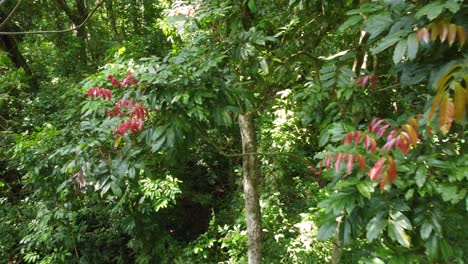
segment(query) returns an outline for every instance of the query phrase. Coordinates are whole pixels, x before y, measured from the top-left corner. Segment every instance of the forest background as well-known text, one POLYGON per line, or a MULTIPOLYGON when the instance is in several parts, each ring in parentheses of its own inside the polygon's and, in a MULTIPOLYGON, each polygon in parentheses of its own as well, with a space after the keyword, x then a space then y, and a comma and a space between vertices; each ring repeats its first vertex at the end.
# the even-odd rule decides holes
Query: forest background
POLYGON ((161 1, 141 0, 0 0, 0 234, 0 263, 463 263, 467 262, 468 161, 466 134, 468 91, 468 71, 466 41, 468 5, 462 1, 346 0, 226 0, 161 1))

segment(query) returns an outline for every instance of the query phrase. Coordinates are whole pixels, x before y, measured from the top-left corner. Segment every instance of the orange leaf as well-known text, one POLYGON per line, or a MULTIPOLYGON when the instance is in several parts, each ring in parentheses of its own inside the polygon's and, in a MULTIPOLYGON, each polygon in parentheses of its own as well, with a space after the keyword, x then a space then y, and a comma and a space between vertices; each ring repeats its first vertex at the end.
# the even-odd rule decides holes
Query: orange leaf
POLYGON ((406 131, 409 136, 411 144, 415 146, 417 143, 417 137, 418 139, 417 133, 412 126, 408 124, 404 124, 402 127, 404 131, 406 131))
POLYGON ((355 156, 355 160, 359 163, 360 169, 361 171, 365 171, 366 166, 366 162, 364 158, 359 154, 356 154, 355 156))
POLYGON ((439 25, 437 24, 432 24, 430 25, 431 33, 431 41, 435 41, 437 38, 439 34, 439 25))
POLYGON ((444 42, 446 40, 448 33, 448 26, 445 24, 440 24, 439 29, 440 33, 439 37, 441 42, 444 42))
POLYGON ((390 184, 394 183, 393 182, 397 176, 396 164, 392 157, 390 155, 388 158, 389 163, 388 170, 388 174, 390 178, 390 184))
POLYGON ((371 150, 372 154, 375 154, 376 150, 376 142, 375 140, 371 138, 371 150))
POLYGON ((444 135, 450 130, 451 124, 453 120, 454 114, 454 106, 453 102, 450 101, 447 94, 445 94, 442 100, 441 106, 439 112, 439 127, 441 131, 444 135))
POLYGON ((449 46, 451 46, 455 40, 457 32, 457 26, 454 24, 450 24, 448 27, 448 40, 449 46))
POLYGON ((468 103, 466 99, 466 92, 464 88, 458 83, 455 83, 454 91, 454 95, 455 115, 455 120, 459 122, 462 122, 464 118, 466 109, 466 104, 468 103))
POLYGON ((461 47, 463 46, 465 42, 467 37, 466 34, 466 33, 463 26, 457 26, 457 32, 460 44, 460 48, 461 47))
POLYGON ((380 189, 383 190, 384 190, 385 185, 387 180, 387 173, 384 173, 382 177, 381 176, 380 185, 380 189))
POLYGON ((412 117, 408 119, 407 123, 412 126, 415 131, 418 132, 419 128, 418 119, 414 118, 416 117, 412 117))
POLYGON ((444 94, 442 93, 437 93, 432 104, 431 108, 429 113, 428 120, 431 121, 434 115, 436 110, 442 99, 444 94))

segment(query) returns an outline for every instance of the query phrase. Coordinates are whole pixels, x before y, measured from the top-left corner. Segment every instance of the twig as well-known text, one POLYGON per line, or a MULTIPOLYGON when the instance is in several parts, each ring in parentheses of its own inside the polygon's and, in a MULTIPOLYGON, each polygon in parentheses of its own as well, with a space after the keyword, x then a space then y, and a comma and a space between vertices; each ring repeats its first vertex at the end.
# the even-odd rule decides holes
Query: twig
POLYGON ((0 25, 0 27, 1 29, 4 25, 5 24, 10 20, 13 14, 19 6, 22 0, 18 0, 14 8, 13 9, 5 19, 0 25))
POLYGON ((0 32, 0 35, 21 35, 40 34, 48 34, 65 33, 75 31, 82 27, 90 18, 104 1, 102 0, 94 7, 94 8, 89 14, 83 22, 79 25, 69 29, 60 30, 44 31, 36 31, 16 32, 0 32))

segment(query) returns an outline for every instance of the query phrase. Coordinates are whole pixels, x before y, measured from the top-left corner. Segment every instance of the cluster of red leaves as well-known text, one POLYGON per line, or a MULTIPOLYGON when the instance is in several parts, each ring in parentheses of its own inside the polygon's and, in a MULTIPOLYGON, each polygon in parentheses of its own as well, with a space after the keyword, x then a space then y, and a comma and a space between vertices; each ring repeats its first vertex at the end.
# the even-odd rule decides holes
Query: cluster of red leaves
POLYGON ((141 131, 144 123, 143 119, 135 118, 131 118, 131 119, 123 121, 122 123, 117 126, 114 130, 114 135, 118 134, 123 135, 124 135, 129 131, 133 134, 134 134, 138 131, 141 131))
MULTIPOLYGON (((114 130, 114 134, 124 135, 129 131, 134 135, 137 131, 141 131, 144 123, 144 119, 149 118, 149 113, 148 108, 144 107, 142 103, 135 103, 133 100, 123 99, 118 101, 117 101, 113 109, 108 111, 107 114, 110 117, 122 117, 129 114, 129 119, 125 120, 117 126, 114 130)), ((108 76, 108 80, 111 82, 112 86, 123 88, 133 85, 139 85, 139 81, 128 71, 125 79, 121 82, 117 80, 114 76, 110 75, 108 76)), ((112 97, 112 93, 109 89, 96 87, 90 88, 87 93, 87 96, 93 98, 97 98, 102 95, 103 100, 110 100, 112 97)))
POLYGON ((110 100, 112 97, 112 93, 109 89, 97 87, 92 87, 94 88, 90 88, 87 92, 87 97, 91 97, 92 99, 97 98, 102 95, 102 98, 105 100, 110 100))
POLYGON ((377 79, 376 75, 363 75, 365 76, 360 76, 357 80, 355 84, 355 86, 362 86, 362 88, 366 88, 367 84, 368 86, 369 81, 371 81, 371 86, 373 90, 376 90, 377 86, 377 79))
POLYGON ((109 116, 122 116, 127 113, 130 113, 130 119, 126 120, 114 129, 114 135, 116 134, 125 135, 129 131, 134 135, 137 131, 141 131, 144 123, 145 118, 149 118, 149 113, 148 109, 141 103, 134 104, 133 100, 128 100, 124 99, 117 102, 113 110, 108 113, 109 116))
POLYGON ((117 102, 114 108, 110 111, 108 111, 108 116, 113 117, 122 116, 135 106, 135 104, 133 100, 122 99, 117 102))
MULTIPOLYGON (((417 132, 418 130, 418 120, 415 118, 410 118, 407 123, 398 128, 388 129, 391 128, 389 123, 382 119, 375 119, 370 122, 367 133, 359 131, 351 132, 345 135, 342 141, 342 145, 350 144, 358 147, 362 144, 363 148, 373 154, 377 153, 377 143, 374 137, 383 139, 386 134, 386 142, 380 149, 380 153, 385 153, 385 156, 380 158, 368 172, 368 176, 375 182, 380 178, 380 188, 383 189, 388 181, 391 185, 397 176, 395 161, 390 154, 392 149, 399 149, 406 155, 409 151, 410 145, 416 145, 419 137, 417 132)), ((329 170, 334 159, 335 171, 339 171, 343 162, 345 162, 348 175, 352 173, 355 163, 359 164, 359 169, 364 172, 366 169, 366 159, 361 154, 353 153, 340 153, 333 156, 329 154, 325 159, 325 167, 329 170)))
POLYGON ((139 81, 133 75, 131 72, 127 72, 126 76, 122 82, 121 82, 113 76, 112 75, 108 75, 108 79, 111 83, 113 87, 114 86, 119 87, 123 89, 128 86, 135 85, 139 86, 139 81))

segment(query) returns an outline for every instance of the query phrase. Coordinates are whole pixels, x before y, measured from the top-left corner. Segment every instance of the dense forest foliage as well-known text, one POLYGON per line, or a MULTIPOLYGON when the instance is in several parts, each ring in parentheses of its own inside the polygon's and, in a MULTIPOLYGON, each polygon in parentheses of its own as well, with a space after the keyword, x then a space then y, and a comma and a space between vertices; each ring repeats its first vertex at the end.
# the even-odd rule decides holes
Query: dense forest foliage
POLYGON ((0 263, 397 263, 464 263, 468 261, 468 158, 466 136, 468 93, 468 4, 461 0, 191 0, 0 0, 0 263))

